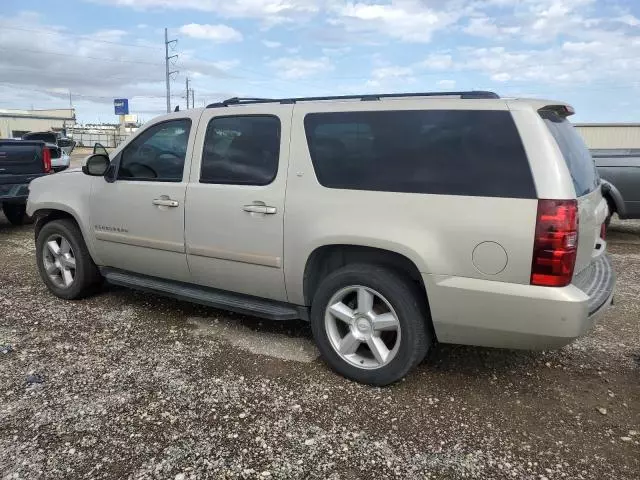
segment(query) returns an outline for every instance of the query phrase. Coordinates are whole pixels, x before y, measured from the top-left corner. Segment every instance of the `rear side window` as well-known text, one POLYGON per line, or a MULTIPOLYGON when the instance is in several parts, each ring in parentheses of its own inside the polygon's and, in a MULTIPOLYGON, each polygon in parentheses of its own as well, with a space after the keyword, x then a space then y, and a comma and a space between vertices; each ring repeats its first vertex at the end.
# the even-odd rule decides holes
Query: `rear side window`
POLYGON ((559 147, 562 153, 572 178, 577 197, 585 195, 596 189, 599 184, 599 177, 593 160, 589 151, 580 135, 566 118, 551 110, 541 110, 540 114, 559 147))
POLYGON ((345 189, 516 198, 536 198, 536 193, 526 154, 510 113, 505 111, 460 111, 431 110, 427 111, 388 111, 313 113, 305 116, 305 130, 312 160, 318 180, 324 187, 345 189))
POLYGON ((201 183, 253 185, 266 185, 272 182, 277 173, 279 160, 280 136, 280 120, 274 116, 258 115, 234 116, 213 118, 208 125, 204 142, 200 179, 201 183))

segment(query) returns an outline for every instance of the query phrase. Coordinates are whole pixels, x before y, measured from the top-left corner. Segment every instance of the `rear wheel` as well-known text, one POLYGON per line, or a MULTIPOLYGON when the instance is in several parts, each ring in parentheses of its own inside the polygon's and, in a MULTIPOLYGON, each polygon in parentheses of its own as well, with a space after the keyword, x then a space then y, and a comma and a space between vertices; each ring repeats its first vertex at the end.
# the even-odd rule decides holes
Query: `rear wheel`
POLYGON ((98 270, 89 253, 81 233, 74 221, 65 219, 52 221, 43 226, 38 235, 36 242, 36 255, 40 276, 50 291, 56 296, 66 299, 76 299, 84 297, 93 291, 101 278, 98 270))
POLYGON ((11 224, 18 226, 23 224, 26 218, 26 205, 24 204, 3 203, 2 207, 4 215, 11 224))
POLYGON ((374 265, 348 265, 332 273, 323 280, 315 294, 311 312, 312 330, 318 347, 327 363, 336 371, 346 377, 364 383, 381 386, 395 382, 406 375, 408 371, 424 358, 432 342, 427 324, 429 320, 424 299, 413 282, 392 270, 374 265))

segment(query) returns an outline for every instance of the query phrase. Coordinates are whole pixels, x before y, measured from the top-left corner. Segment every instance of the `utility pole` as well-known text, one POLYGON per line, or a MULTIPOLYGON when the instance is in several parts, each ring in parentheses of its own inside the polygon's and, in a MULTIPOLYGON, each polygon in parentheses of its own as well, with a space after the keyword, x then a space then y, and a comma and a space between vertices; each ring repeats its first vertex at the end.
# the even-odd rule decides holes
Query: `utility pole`
POLYGON ((189 79, 190 78, 186 77, 186 109, 189 109, 189 98, 190 92, 189 83, 189 79))
POLYGON ((169 56, 169 45, 177 43, 177 40, 168 40, 168 31, 165 27, 165 56, 166 78, 166 93, 167 113, 171 113, 171 105, 170 82, 170 76, 178 71, 170 71, 169 67, 169 63, 172 58, 177 58, 178 54, 169 56))
POLYGON ((191 96, 192 94, 191 100, 191 104, 192 108, 195 108, 194 91, 195 90, 191 89, 191 96))

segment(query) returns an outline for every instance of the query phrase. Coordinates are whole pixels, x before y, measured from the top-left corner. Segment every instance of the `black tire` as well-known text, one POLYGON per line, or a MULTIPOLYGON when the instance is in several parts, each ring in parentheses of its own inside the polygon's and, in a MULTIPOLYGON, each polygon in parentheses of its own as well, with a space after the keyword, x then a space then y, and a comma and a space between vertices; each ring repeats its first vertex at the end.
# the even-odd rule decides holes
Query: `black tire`
POLYGON ((607 197, 605 197, 608 207, 608 214, 604 222, 607 228, 608 228, 612 218, 613 214, 616 212, 615 205, 611 199, 607 197))
POLYGON ((322 281, 314 295, 311 310, 311 325, 315 341, 324 359, 332 369, 347 378, 363 383, 378 386, 388 385, 404 377, 410 370, 424 359, 433 342, 429 327, 431 320, 429 315, 425 297, 414 282, 399 273, 381 266, 362 264, 352 264, 339 269, 329 275, 322 281), (359 368, 342 359, 333 347, 325 327, 325 312, 329 302, 334 294, 343 288, 354 285, 364 286, 379 292, 391 305, 397 314, 401 331, 401 341, 396 355, 387 365, 374 369, 359 368))
POLYGON ((4 215, 11 224, 17 226, 23 225, 25 221, 26 217, 26 204, 3 203, 2 207, 4 215))
POLYGON ((81 232, 75 222, 69 219, 63 219, 50 222, 44 225, 38 234, 36 241, 36 257, 38 269, 41 277, 48 289, 55 295, 61 298, 70 300, 82 298, 94 292, 101 281, 101 276, 97 267, 90 256, 81 232), (60 235, 70 243, 75 259, 75 275, 72 284, 68 287, 62 287, 54 283, 46 272, 43 259, 45 243, 51 235, 60 235))

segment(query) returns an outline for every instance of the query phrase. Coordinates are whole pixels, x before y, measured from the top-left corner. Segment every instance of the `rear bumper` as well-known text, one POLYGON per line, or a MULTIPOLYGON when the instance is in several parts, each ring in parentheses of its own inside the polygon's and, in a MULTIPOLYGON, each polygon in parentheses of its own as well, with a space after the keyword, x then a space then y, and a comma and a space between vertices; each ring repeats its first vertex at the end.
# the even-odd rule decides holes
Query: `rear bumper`
POLYGON ((25 203, 27 200, 29 192, 28 188, 29 184, 28 183, 24 184, 0 184, 0 203, 4 202, 11 203, 25 203))
POLYGON ((610 260, 603 254, 586 269, 574 278, 574 283, 566 287, 556 288, 507 283, 468 278, 434 275, 424 275, 435 332, 439 341, 443 343, 455 343, 503 348, 544 349, 557 348, 569 343, 589 330, 611 303, 615 285, 615 276, 610 260))

